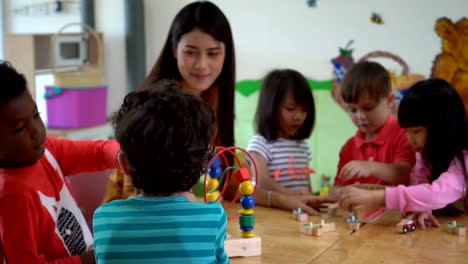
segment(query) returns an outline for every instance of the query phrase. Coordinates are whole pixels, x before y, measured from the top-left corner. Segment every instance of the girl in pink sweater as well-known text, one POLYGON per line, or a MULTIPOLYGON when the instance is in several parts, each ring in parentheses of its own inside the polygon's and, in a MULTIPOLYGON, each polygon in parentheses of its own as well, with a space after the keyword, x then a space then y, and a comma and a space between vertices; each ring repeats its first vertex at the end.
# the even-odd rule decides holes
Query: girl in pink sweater
POLYGON ((411 186, 404 186, 388 187, 383 190, 365 190, 350 186, 346 188, 341 192, 339 201, 342 208, 348 210, 359 204, 379 204, 393 210, 398 210, 404 213, 409 212, 416 212, 419 224, 424 228, 426 222, 439 226, 437 221, 430 212, 444 207, 461 199, 466 209, 468 204, 467 194, 468 190, 468 124, 464 104, 459 94, 450 84, 441 79, 430 79, 425 81, 420 81, 412 86, 401 102, 398 113, 398 117, 401 127, 405 128, 410 143, 416 152, 416 164, 413 169, 410 178, 411 186))

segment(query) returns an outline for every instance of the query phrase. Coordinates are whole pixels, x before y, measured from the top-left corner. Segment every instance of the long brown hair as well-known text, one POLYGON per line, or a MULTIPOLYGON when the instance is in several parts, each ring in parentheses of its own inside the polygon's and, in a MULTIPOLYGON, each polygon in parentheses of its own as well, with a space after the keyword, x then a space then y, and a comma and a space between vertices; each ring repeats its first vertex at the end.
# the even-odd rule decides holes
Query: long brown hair
POLYGON ((190 32, 196 28, 210 35, 218 41, 223 42, 225 46, 226 54, 222 70, 220 74, 212 86, 202 93, 201 96, 215 111, 216 115, 216 120, 214 142, 215 145, 228 146, 234 146, 234 103, 235 69, 235 53, 231 28, 228 20, 221 10, 211 2, 203 1, 189 4, 182 8, 176 16, 173 21, 166 40, 160 55, 143 84, 144 87, 161 79, 168 79, 183 80, 177 66, 177 61, 173 53, 183 35, 190 32))

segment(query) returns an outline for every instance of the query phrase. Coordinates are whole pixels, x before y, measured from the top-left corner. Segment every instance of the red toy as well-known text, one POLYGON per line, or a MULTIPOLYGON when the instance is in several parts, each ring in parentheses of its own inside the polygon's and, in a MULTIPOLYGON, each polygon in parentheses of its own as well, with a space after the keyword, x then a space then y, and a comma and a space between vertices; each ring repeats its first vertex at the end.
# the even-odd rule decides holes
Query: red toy
POLYGON ((406 219, 402 219, 396 226, 397 232, 401 233, 405 233, 404 234, 410 231, 415 231, 416 229, 416 225, 413 220, 406 219))

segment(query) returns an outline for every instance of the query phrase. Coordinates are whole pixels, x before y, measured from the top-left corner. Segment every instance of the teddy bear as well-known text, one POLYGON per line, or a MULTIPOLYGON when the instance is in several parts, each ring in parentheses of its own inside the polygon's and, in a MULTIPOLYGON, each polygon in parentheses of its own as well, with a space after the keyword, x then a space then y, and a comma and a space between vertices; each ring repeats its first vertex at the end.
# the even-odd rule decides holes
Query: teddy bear
POLYGON ((445 17, 437 19, 435 26, 435 30, 442 40, 442 52, 436 55, 431 72, 431 77, 444 79, 451 83, 461 95, 464 101, 466 110, 468 110, 468 19, 464 17, 454 23, 449 19, 445 17))

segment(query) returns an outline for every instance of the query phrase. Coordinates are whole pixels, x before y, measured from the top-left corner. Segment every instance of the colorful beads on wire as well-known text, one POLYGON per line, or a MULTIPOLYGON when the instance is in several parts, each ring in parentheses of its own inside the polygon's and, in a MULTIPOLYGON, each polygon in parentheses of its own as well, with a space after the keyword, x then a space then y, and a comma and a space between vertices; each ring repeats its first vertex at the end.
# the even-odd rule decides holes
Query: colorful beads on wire
POLYGON ((219 178, 222 176, 223 172, 221 167, 221 163, 219 157, 216 157, 211 166, 208 173, 210 175, 210 179, 208 181, 206 185, 206 188, 208 192, 206 194, 206 199, 208 202, 215 201, 219 198, 221 194, 220 193, 217 189, 219 185, 219 178))
POLYGON ((239 225, 243 237, 248 238, 254 236, 255 215, 253 209, 256 203, 254 195, 255 191, 255 186, 250 172, 250 168, 241 166, 241 160, 235 151, 238 150, 248 156, 253 166, 255 174, 255 181, 256 183, 257 171, 256 165, 249 153, 244 149, 236 147, 230 147, 226 148, 222 147, 216 147, 217 152, 211 160, 209 164, 208 172, 205 176, 205 201, 209 202, 218 200, 223 194, 225 187, 223 189, 223 185, 228 184, 231 175, 239 185, 239 191, 241 195, 240 203, 243 208, 239 212, 239 225), (225 152, 230 153, 234 158, 236 165, 225 164, 232 159, 226 158, 225 152), (223 165, 220 161, 224 161, 223 165))

